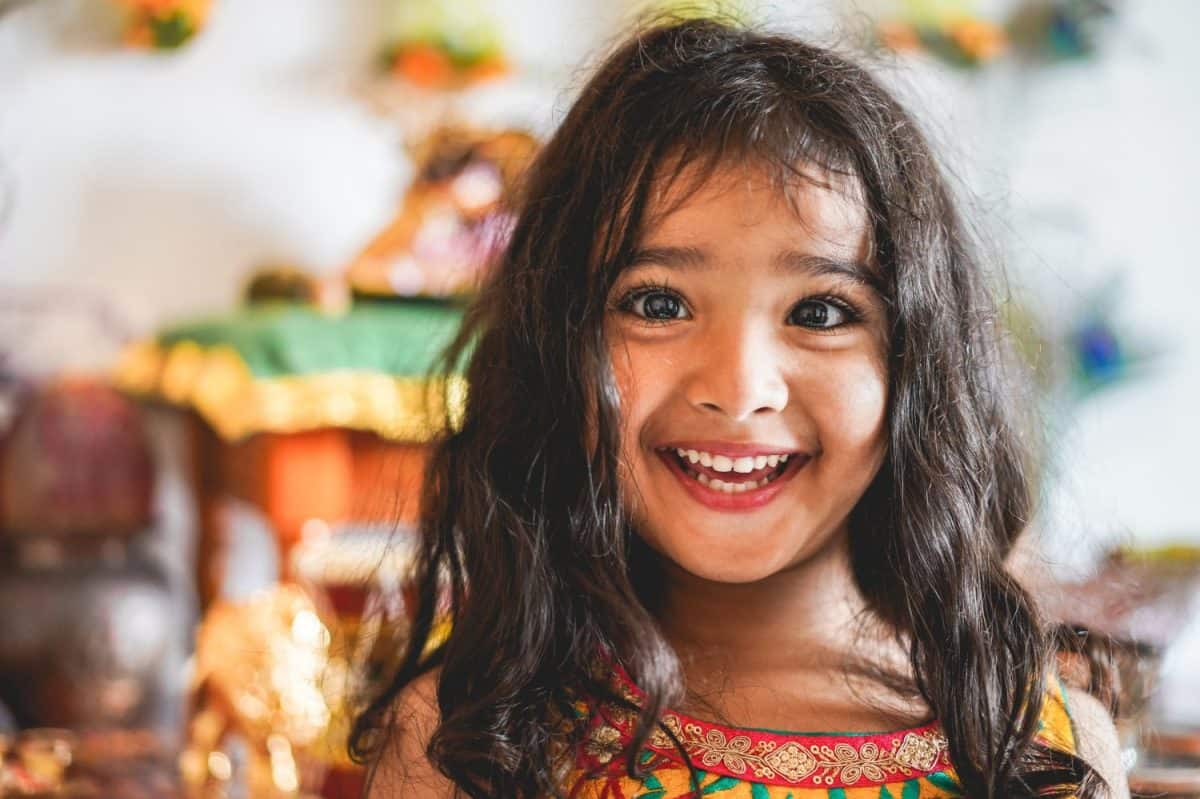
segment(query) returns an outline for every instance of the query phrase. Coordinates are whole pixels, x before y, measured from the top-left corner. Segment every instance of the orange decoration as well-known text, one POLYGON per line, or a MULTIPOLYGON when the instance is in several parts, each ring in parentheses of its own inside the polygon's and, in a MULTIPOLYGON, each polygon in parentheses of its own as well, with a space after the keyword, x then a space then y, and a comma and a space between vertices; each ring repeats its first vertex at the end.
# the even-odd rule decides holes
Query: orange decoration
POLYGON ((394 68, 397 74, 415 84, 425 87, 436 87, 450 83, 454 75, 454 67, 446 54, 434 46, 426 44, 416 44, 407 47, 398 54, 394 68))
POLYGON ((922 44, 916 30, 909 24, 901 22, 888 22, 880 25, 878 31, 879 38, 886 47, 896 52, 915 51, 922 49, 922 44))
POLYGON ((1004 29, 996 24, 980 20, 970 19, 963 19, 948 24, 946 28, 947 36, 964 52, 979 61, 987 61, 1003 53, 1007 48, 1008 42, 1004 29))
POLYGON ((158 16, 162 16, 176 9, 181 3, 177 0, 121 0, 125 5, 132 10, 143 13, 158 16))
POLYGON ((152 31, 147 25, 130 25, 126 30, 123 39, 124 44, 128 47, 135 49, 152 49, 155 45, 155 39, 152 31))
POLYGON ((205 24, 211 9, 211 0, 111 0, 115 5, 123 9, 126 16, 124 41, 127 46, 144 49, 173 49, 181 46, 191 39, 205 24))
POLYGON ((504 58, 497 56, 485 60, 469 68, 466 73, 465 80, 468 84, 490 80, 505 76, 509 71, 509 65, 504 58))

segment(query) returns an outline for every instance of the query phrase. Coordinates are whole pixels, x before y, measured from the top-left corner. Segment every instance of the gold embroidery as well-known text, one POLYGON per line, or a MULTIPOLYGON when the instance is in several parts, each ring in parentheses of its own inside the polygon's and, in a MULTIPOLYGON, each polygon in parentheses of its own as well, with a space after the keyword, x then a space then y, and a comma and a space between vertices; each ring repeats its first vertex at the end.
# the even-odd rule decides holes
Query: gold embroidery
POLYGON ((766 755, 765 761, 786 779, 795 782, 800 780, 815 769, 816 765, 815 758, 803 747, 794 742, 788 742, 782 747, 766 755))
MULTIPOLYGON (((946 743, 944 737, 937 732, 909 733, 902 738, 893 740, 889 748, 882 748, 875 741, 867 740, 856 746, 841 741, 833 745, 815 743, 804 745, 794 741, 782 743, 768 739, 754 740, 745 734, 728 738, 723 731, 691 723, 683 724, 673 713, 663 717, 663 724, 680 742, 691 757, 708 769, 718 765, 736 775, 751 773, 754 777, 771 779, 779 776, 790 782, 798 782, 811 776, 818 785, 854 784, 864 777, 879 783, 898 773, 909 775, 916 771, 929 771, 944 753, 946 743)), ((659 749, 675 749, 671 739, 663 730, 657 729, 650 738, 650 744, 659 749)))
POLYGON ((604 724, 596 727, 592 730, 585 745, 586 752, 600 763, 605 764, 611 761, 613 757, 622 751, 621 733, 613 726, 604 724))
POLYGON ((666 715, 661 722, 661 726, 656 726, 649 738, 649 744, 657 748, 673 748, 674 745, 670 737, 663 731, 662 727, 666 726, 677 739, 680 735, 678 719, 672 715, 666 715))
MULTIPOLYGON (((819 786, 852 785, 864 779, 883 783, 892 775, 912 776, 916 772, 929 772, 944 760, 948 742, 940 731, 907 732, 882 746, 875 740, 832 739, 837 743, 827 743, 811 738, 804 742, 786 739, 782 741, 738 733, 730 737, 722 730, 688 720, 668 711, 647 740, 651 747, 663 751, 676 751, 673 735, 697 765, 703 768, 721 767, 732 775, 765 779, 779 778, 791 783, 809 780, 819 786)), ((608 723, 595 728, 588 743, 588 750, 606 764, 620 750, 622 742, 614 737, 614 725, 627 731, 636 720, 636 712, 605 703, 608 723)), ((621 695, 636 704, 642 698, 623 680, 616 680, 616 687, 621 695)))
POLYGON ((945 737, 935 733, 920 735, 908 733, 895 751, 895 758, 898 763, 919 770, 926 771, 932 768, 937 761, 947 744, 945 737))

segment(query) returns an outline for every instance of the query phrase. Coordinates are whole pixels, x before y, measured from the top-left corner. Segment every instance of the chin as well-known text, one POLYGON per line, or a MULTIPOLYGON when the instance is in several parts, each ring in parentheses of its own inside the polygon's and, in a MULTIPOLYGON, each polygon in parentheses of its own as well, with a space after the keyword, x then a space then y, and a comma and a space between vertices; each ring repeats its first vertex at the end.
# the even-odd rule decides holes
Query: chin
POLYGON ((755 546, 749 551, 741 547, 732 552, 729 548, 708 547, 690 540, 682 552, 675 547, 663 547, 657 544, 651 544, 662 555, 673 563, 676 567, 697 578, 709 581, 730 584, 749 584, 768 578, 784 568, 789 559, 777 554, 772 554, 767 546, 755 546))
POLYGON ((779 569, 771 565, 756 563, 740 563, 738 564, 709 564, 692 568, 677 563, 694 576, 707 581, 728 584, 752 584, 765 579, 776 573, 779 569))

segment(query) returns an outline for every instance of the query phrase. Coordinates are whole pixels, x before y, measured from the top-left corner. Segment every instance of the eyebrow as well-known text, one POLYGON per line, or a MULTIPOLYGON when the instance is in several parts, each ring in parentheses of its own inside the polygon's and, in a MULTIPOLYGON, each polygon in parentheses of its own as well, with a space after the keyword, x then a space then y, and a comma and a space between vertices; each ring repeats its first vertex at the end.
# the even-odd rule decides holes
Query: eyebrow
MULTIPOLYGON (((797 251, 784 251, 775 257, 773 267, 778 274, 801 274, 813 277, 831 277, 875 290, 879 290, 878 279, 872 270, 864 263, 797 251)), ((680 271, 705 271, 713 267, 713 262, 704 250, 688 246, 641 247, 634 254, 627 268, 632 269, 653 264, 680 271)))

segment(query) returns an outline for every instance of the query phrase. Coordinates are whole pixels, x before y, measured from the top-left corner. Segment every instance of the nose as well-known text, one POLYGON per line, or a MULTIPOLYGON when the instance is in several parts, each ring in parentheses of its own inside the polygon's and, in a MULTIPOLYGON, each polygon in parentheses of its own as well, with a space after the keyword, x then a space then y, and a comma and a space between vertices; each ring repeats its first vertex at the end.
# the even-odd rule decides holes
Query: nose
POLYGON ((789 397, 782 353, 768 332, 747 324, 712 332, 697 357, 685 389, 689 404, 708 413, 719 413, 734 421, 743 421, 757 413, 780 412, 787 405, 789 397))

